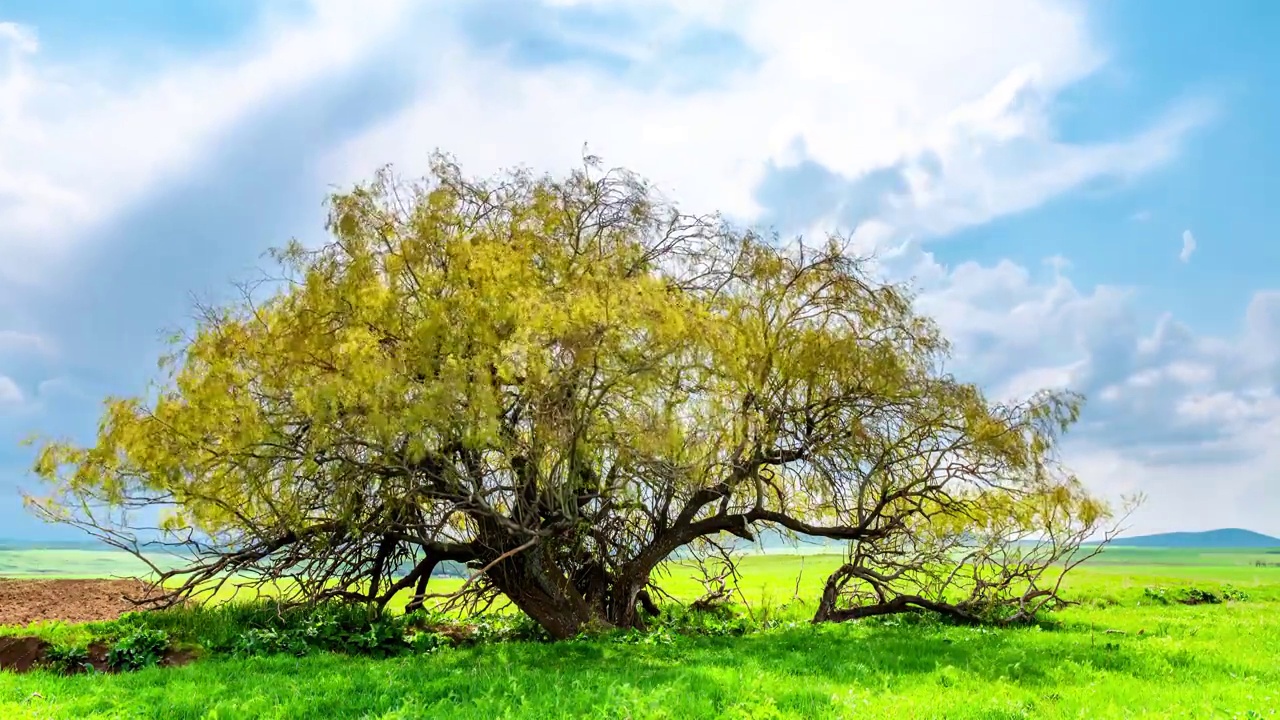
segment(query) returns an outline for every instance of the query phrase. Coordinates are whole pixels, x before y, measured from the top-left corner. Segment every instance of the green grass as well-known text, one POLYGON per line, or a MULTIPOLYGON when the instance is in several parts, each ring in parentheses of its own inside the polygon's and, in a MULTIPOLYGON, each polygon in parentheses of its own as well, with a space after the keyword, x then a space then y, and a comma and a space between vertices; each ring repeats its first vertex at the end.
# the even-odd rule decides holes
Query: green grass
MULTIPOLYGON (((1054 614, 1045 628, 993 630, 902 619, 816 627, 800 622, 741 637, 646 636, 548 644, 514 641, 379 660, 322 653, 304 657, 210 658, 179 669, 154 669, 116 676, 0 675, 0 718, 754 718, 1280 718, 1280 568, 1252 565, 1266 553, 1169 551, 1116 548, 1071 578, 1068 592, 1082 604, 1054 614), (1149 586, 1218 588, 1228 584, 1248 592, 1248 602, 1193 606, 1155 604, 1142 592, 1149 586)), ((753 614, 775 613, 791 598, 799 576, 800 596, 811 600, 838 557, 766 555, 745 560, 742 584, 753 614)), ((686 568, 674 568, 667 583, 679 596, 696 596, 699 587, 686 568)), ((807 608, 793 604, 781 613, 802 620, 807 608)), ((207 613, 203 633, 223 616, 207 613)))
POLYGON ((149 570, 146 564, 126 552, 109 550, 47 549, 0 549, 0 577, 33 578, 74 578, 129 577, 144 574, 149 570))

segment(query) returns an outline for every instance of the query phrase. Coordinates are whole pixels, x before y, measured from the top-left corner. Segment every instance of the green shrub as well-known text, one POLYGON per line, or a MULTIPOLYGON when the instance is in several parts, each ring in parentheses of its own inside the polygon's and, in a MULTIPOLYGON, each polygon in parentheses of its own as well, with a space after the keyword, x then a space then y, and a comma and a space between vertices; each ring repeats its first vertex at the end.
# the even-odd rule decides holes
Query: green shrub
POLYGON ((1223 599, 1227 601, 1241 602, 1248 601, 1249 597, 1247 593, 1230 585, 1224 585, 1222 588, 1223 599))
POLYGON ((676 634, 721 637, 737 637, 762 629, 760 624, 736 607, 725 604, 702 610, 696 610, 685 607, 673 606, 664 609, 663 615, 654 621, 655 630, 662 629, 676 634))
POLYGON ((300 657, 308 654, 311 648, 300 633, 266 628, 253 628, 244 632, 232 649, 233 654, 243 656, 256 656, 284 654, 300 657))
POLYGON ((429 654, 452 645, 452 641, 446 636, 440 633, 428 631, 423 631, 412 634, 409 639, 409 644, 412 651, 417 654, 429 654))
POLYGON ((1191 605, 1208 604, 1221 604, 1229 601, 1236 602, 1248 600, 1248 595, 1243 591, 1228 585, 1224 585, 1218 591, 1197 587, 1167 588, 1159 586, 1151 586, 1144 588, 1143 598, 1148 601, 1164 605, 1175 603, 1191 605))
POLYGON ((56 673, 67 675, 93 670, 87 648, 77 646, 55 645, 46 649, 44 661, 47 666, 56 673))
POLYGON ((108 666, 119 671, 137 670, 157 664, 169 645, 169 635, 163 630, 140 627, 134 629, 116 642, 107 653, 106 660, 108 666))
POLYGON ((406 618, 368 611, 360 606, 330 603, 277 610, 264 614, 246 608, 235 612, 244 623, 230 645, 229 651, 238 655, 262 655, 283 654, 302 656, 314 651, 322 651, 379 657, 394 655, 411 649, 406 636, 406 618))

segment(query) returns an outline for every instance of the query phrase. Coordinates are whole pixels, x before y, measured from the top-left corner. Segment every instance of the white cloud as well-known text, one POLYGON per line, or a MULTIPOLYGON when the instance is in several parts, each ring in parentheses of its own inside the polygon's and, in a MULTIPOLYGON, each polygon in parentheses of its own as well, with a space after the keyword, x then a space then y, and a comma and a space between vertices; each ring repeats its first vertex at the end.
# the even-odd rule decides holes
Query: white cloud
MULTIPOLYGON (((413 107, 335 152, 323 169, 326 181, 359 179, 380 163, 423 158, 436 146, 454 152, 466 168, 483 174, 517 162, 543 169, 564 168, 578 159, 584 140, 594 153, 646 175, 694 210, 718 209, 740 219, 753 219, 761 210, 752 195, 770 159, 783 168, 803 157, 851 179, 877 168, 902 166, 909 187, 885 218, 898 229, 937 234, 1037 205, 1049 197, 1100 176, 1131 177, 1170 158, 1184 132, 1206 118, 1205 106, 1182 105, 1134 137, 1095 145, 1074 145, 1056 140, 1047 118, 1048 103, 1061 88, 1094 72, 1104 58, 1088 37, 1085 18, 1071 5, 1033 0, 989 0, 961 5, 924 2, 886 3, 815 0, 785 5, 761 0, 741 3, 622 3, 664 9, 669 14, 653 33, 694 32, 701 23, 736 34, 756 56, 756 64, 734 70, 720 84, 695 90, 665 85, 639 87, 583 64, 518 67, 499 51, 479 52, 453 37, 442 37, 430 58, 418 55, 421 98, 413 107)), ((662 77, 662 55, 638 55, 662 77)))
POLYGON ((1061 263, 1048 262, 1050 272, 1039 278, 1026 268, 1006 260, 987 265, 967 261, 948 268, 917 244, 908 244, 881 267, 893 277, 915 277, 918 309, 935 317, 955 346, 951 373, 983 384, 996 399, 1014 399, 1041 388, 1068 388, 1086 393, 1087 401, 1081 423, 1068 435, 1063 458, 1091 487, 1110 497, 1141 490, 1149 500, 1133 521, 1136 532, 1240 526, 1278 533, 1273 471, 1280 462, 1280 291, 1257 292, 1245 310, 1240 334, 1221 336, 1198 335, 1166 314, 1151 325, 1139 320, 1127 288, 1099 286, 1084 292, 1063 275, 1061 263))
POLYGON ((1188 229, 1183 231, 1182 236, 1182 246, 1179 255, 1179 260, 1184 263, 1187 263, 1197 247, 1196 239, 1190 230, 1188 229))
POLYGON ((54 351, 52 343, 47 337, 38 334, 11 330, 0 330, 0 356, 8 354, 29 354, 52 355, 54 351))
POLYGON ((1005 259, 989 266, 967 261, 952 268, 941 266, 931 254, 916 248, 911 262, 888 267, 891 272, 916 278, 918 310, 936 319, 953 343, 955 360, 966 378, 981 382, 1002 398, 1027 393, 1033 380, 1057 387, 1077 385, 1085 369, 1081 364, 1093 346, 1104 345, 1115 331, 1122 331, 1132 322, 1126 313, 1131 291, 1124 288, 1100 286, 1087 293, 1080 290, 1053 264, 1051 277, 1038 281, 1027 268, 1005 259))
POLYGON ((1073 347, 1062 338, 1086 336, 1097 328, 1082 324, 1079 317, 1040 317, 1045 345, 1067 350, 1041 359, 1010 381, 1028 377, 1039 385, 1067 385, 1090 396, 1081 425, 1071 434, 1066 458, 1089 484, 1106 493, 1143 489, 1151 501, 1136 520, 1141 530, 1197 529, 1241 525, 1277 533, 1275 495, 1265 488, 1274 483, 1280 444, 1280 323, 1270 322, 1280 315, 1280 297, 1275 293, 1257 293, 1248 307, 1244 332, 1234 337, 1198 336, 1166 315, 1148 332, 1139 330, 1128 308, 1119 309, 1120 332, 1096 336, 1073 347))
POLYGON ((22 391, 15 381, 5 375, 0 375, 0 408, 11 406, 19 405, 23 402, 25 397, 22 391))
POLYGON ((291 25, 267 24, 242 47, 128 77, 110 77, 83 65, 68 67, 41 57, 36 31, 9 23, 0 23, 0 216, 0 259, 0 280, 12 284, 33 280, 32 265, 57 260, 80 230, 103 221, 168 178, 189 170, 203 159, 223 133, 290 89, 329 77, 365 56, 395 24, 407 2, 400 0, 366 4, 315 2, 305 21, 291 25))

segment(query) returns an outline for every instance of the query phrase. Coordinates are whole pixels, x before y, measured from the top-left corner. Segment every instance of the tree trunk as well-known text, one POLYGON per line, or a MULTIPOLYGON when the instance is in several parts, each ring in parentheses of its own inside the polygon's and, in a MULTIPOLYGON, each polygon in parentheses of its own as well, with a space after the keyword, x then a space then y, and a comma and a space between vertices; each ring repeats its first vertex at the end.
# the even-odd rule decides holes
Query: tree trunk
POLYGON ((552 638, 558 640, 571 638, 588 629, 603 629, 611 626, 601 609, 592 607, 551 559, 545 547, 539 546, 506 559, 494 566, 488 573, 490 579, 504 595, 548 632, 552 638))
MULTIPOLYGON (((623 579, 613 585, 612 602, 608 610, 608 615, 613 625, 623 628, 632 628, 643 630, 647 627, 639 607, 642 593, 647 582, 623 579)), ((649 606, 653 607, 650 599, 649 606)))
POLYGON ((511 590, 504 590, 504 594, 521 610, 533 619, 555 640, 569 639, 588 629, 608 627, 599 615, 584 606, 579 607, 565 602, 563 598, 555 598, 529 588, 516 588, 511 590))
POLYGON ((925 611, 931 611, 949 618, 956 622, 966 624, 981 624, 981 619, 963 608, 947 603, 939 602, 913 595, 902 595, 883 602, 847 608, 839 608, 825 598, 820 603, 812 622, 816 624, 826 622, 838 623, 876 616, 925 611))

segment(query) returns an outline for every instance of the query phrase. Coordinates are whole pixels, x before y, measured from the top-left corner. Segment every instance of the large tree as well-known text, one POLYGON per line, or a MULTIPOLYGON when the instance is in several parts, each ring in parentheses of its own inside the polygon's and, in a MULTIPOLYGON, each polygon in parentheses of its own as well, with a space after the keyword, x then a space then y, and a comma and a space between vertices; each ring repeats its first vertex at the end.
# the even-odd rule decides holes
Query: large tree
POLYGON ((1075 396, 1043 393, 1017 404, 997 404, 943 372, 948 346, 933 323, 915 314, 905 289, 876 282, 840 240, 780 243, 729 226, 718 218, 683 215, 635 176, 594 163, 559 178, 513 172, 489 181, 468 178, 445 156, 436 156, 429 179, 408 185, 387 174, 330 199, 329 243, 317 249, 291 244, 274 255, 280 272, 233 304, 203 309, 194 330, 178 338, 163 381, 142 398, 109 400, 95 445, 48 442, 35 465, 53 491, 30 505, 48 519, 80 525, 113 543, 140 551, 139 536, 184 547, 188 562, 163 574, 170 599, 185 597, 225 578, 287 579, 300 599, 338 598, 384 604, 399 591, 425 593, 434 568, 449 560, 479 571, 460 596, 474 600, 503 596, 560 639, 592 626, 642 626, 659 566, 684 547, 770 529, 849 542, 848 562, 828 580, 814 619, 828 621, 925 607, 963 618, 1027 616, 1057 597, 1054 565, 1069 564, 1109 513, 1053 462, 1054 441, 1079 411, 1075 396))

